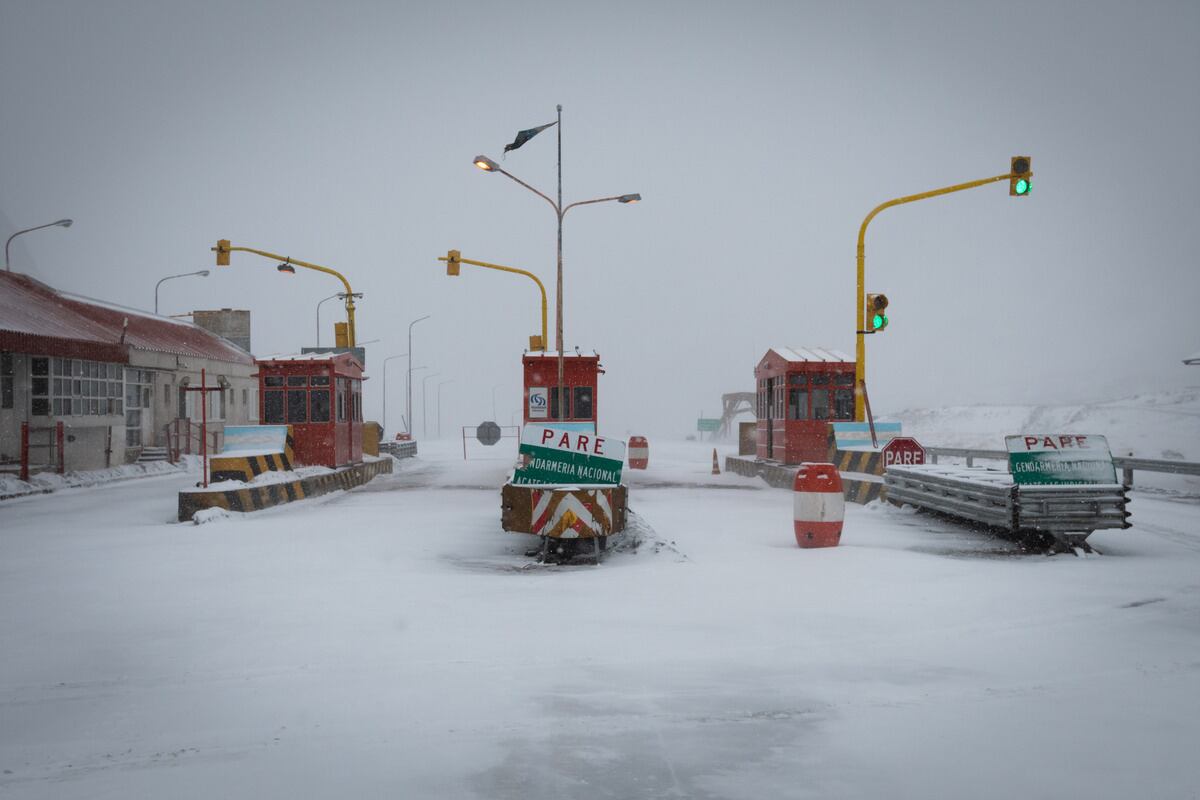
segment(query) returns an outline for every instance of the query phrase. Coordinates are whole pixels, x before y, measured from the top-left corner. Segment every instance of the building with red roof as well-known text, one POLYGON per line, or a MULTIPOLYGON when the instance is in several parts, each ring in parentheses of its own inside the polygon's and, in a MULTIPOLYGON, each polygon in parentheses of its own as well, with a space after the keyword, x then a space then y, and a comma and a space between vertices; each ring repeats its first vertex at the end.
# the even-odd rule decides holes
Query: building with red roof
MULTIPOLYGON (((199 443, 200 393, 184 391, 199 385, 203 368, 208 384, 220 389, 207 395, 211 445, 218 444, 225 422, 238 425, 258 420, 254 358, 239 346, 195 324, 60 291, 24 274, 0 271, 0 469, 19 460, 21 423, 27 423, 37 434, 63 422, 66 433, 64 450, 66 469, 93 469, 135 461, 150 449, 174 446, 194 452, 199 443)), ((48 452, 31 453, 32 463, 52 463, 48 452)), ((42 435, 37 446, 54 438, 42 435)))

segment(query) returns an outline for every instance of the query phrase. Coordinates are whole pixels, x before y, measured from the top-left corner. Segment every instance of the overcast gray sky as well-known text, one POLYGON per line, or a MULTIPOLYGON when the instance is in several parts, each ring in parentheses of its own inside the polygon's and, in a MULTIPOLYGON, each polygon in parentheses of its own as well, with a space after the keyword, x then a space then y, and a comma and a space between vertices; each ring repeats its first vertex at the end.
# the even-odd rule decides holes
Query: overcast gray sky
MULTIPOLYGON (((483 174, 470 163, 479 152, 497 158, 518 130, 553 121, 556 102, 563 105, 565 201, 638 191, 646 200, 635 206, 605 204, 572 210, 565 226, 567 344, 601 352, 607 371, 600 388, 601 431, 682 435, 700 411, 715 417, 722 392, 752 389, 754 363, 773 344, 827 346, 853 353, 855 239, 864 215, 888 198, 1007 172, 1010 155, 1032 155, 1035 176, 1030 198, 1009 198, 1006 183, 884 211, 867 237, 867 287, 890 296, 890 328, 868 341, 868 380, 876 409, 993 402, 1040 403, 1102 399, 1200 384, 1200 371, 1179 361, 1199 349, 1200 148, 1200 5, 1194 2, 1084 3, 731 3, 69 2, 0 0, 0 234, 69 215, 76 226, 30 234, 13 242, 13 266, 57 287, 149 309, 158 277, 210 266, 217 238, 335 267, 362 293, 357 337, 368 341, 368 415, 377 418, 383 356, 404 352, 408 321, 431 313, 415 330, 416 359, 444 379, 444 432, 490 417, 493 386, 504 425, 520 405, 520 352, 537 326, 536 292, 529 280, 471 268, 450 279, 436 257, 455 247, 468 257, 531 269, 553 290, 555 223, 548 204, 502 176, 483 174)), ((235 255, 232 268, 162 286, 163 312, 230 306, 252 310, 257 353, 292 351, 315 342, 315 304, 340 286, 312 271, 285 278, 257 256, 235 255)), ((549 194, 555 187, 554 129, 509 155, 503 166, 549 194)), ((392 362, 389 415, 401 415, 402 362, 392 362)), ((322 339, 328 344, 336 308, 325 303, 322 339)))

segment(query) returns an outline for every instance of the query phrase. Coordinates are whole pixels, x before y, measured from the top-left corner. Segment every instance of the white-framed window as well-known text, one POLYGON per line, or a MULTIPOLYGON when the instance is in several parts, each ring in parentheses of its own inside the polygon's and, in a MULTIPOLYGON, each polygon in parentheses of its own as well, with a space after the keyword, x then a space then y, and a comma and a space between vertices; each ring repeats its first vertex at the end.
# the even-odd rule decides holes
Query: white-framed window
MULTIPOLYGON (((122 364, 63 358, 43 359, 33 358, 31 362, 31 369, 42 369, 41 365, 33 363, 40 361, 50 362, 49 391, 49 409, 55 416, 120 415, 124 413, 122 364)), ((34 395, 35 403, 32 413, 37 414, 41 404, 36 402, 39 396, 35 390, 34 395)), ((41 389, 39 382, 35 389, 41 389)))
POLYGON ((136 447, 143 445, 143 411, 150 411, 152 407, 153 374, 148 371, 129 368, 124 370, 125 382, 124 396, 125 402, 126 447, 136 447))

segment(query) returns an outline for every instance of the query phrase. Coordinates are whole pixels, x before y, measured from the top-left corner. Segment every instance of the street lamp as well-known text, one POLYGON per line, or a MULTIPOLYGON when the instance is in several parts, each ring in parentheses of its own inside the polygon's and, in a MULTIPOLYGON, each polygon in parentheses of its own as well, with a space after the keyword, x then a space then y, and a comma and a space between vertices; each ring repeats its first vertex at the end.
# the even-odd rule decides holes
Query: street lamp
POLYGON ((440 406, 441 388, 445 385, 455 382, 454 379, 439 382, 437 386, 437 436, 440 441, 440 420, 441 422, 440 406))
MULTIPOLYGON (((411 373, 429 368, 426 364, 421 366, 410 368, 408 375, 408 382, 411 388, 411 373)), ((411 436, 412 419, 411 412, 411 405, 408 411, 408 418, 406 421, 406 432, 411 436)), ((411 397, 411 391, 410 393, 410 399, 411 397)))
POLYGON ((320 348, 320 308, 323 303, 329 300, 336 299, 345 299, 346 293, 344 292, 338 292, 319 301, 316 308, 317 331, 316 346, 320 348))
POLYGON ((210 275, 210 271, 206 269, 193 272, 186 273, 164 277, 157 282, 155 288, 155 297, 154 312, 157 316, 159 309, 159 288, 162 283, 168 280, 191 276, 195 276, 206 277, 210 275))
POLYGON ((382 425, 385 435, 387 430, 386 422, 387 404, 387 362, 394 359, 399 358, 406 357, 409 353, 404 353, 386 357, 383 361, 383 400, 382 425))
POLYGON ((411 436, 412 415, 411 378, 411 373, 414 371, 411 363, 412 343, 412 327, 419 322, 429 318, 432 315, 426 315, 410 322, 408 329, 408 373, 406 383, 407 402, 406 407, 407 416, 406 423, 406 432, 411 436))
POLYGON ((433 372, 423 377, 422 390, 422 413, 423 419, 422 434, 423 438, 427 438, 427 400, 426 387, 428 379, 439 375, 441 373, 433 372))
POLYGON ((9 245, 13 239, 20 235, 30 232, 50 227, 58 226, 68 228, 73 224, 73 220, 69 219, 63 219, 57 221, 17 231, 6 240, 5 251, 5 267, 6 271, 11 271, 9 259, 9 245))
POLYGON ((565 410, 564 397, 563 357, 564 353, 563 330, 563 262, 562 254, 563 220, 567 211, 577 206, 613 201, 617 201, 626 204, 641 201, 641 194, 626 194, 576 202, 564 206, 562 201, 561 152, 562 131, 561 116, 562 108, 559 104, 557 121, 559 160, 557 202, 542 192, 503 169, 493 160, 484 155, 475 156, 474 164, 485 172, 502 174, 546 200, 555 211, 557 222, 556 334, 558 355, 557 364, 557 381, 560 413, 565 410))

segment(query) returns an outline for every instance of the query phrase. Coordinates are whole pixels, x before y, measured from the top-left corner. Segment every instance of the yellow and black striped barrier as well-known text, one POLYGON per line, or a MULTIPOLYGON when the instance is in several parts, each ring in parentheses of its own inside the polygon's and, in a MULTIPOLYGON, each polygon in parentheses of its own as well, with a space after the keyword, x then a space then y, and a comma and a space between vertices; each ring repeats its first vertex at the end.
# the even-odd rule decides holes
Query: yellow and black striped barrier
POLYGON ((332 473, 317 475, 291 481, 232 489, 218 490, 197 489, 180 491, 178 502, 178 518, 181 522, 191 520, 197 511, 217 507, 230 511, 245 512, 255 511, 340 490, 348 490, 365 484, 379 475, 392 472, 392 459, 388 458, 341 468, 332 473))
MULTIPOLYGON (((762 461, 749 457, 726 456, 725 471, 750 477, 761 477, 769 485, 779 488, 792 489, 799 465, 786 465, 762 461)), ((844 470, 836 460, 841 477, 844 497, 847 501, 862 504, 886 498, 885 486, 881 477, 865 470, 844 470)), ((870 459, 852 459, 844 462, 848 464, 872 466, 870 459)), ((854 456, 878 456, 878 453, 858 451, 839 451, 854 456)))
POLYGON ((293 469, 294 459, 294 444, 291 426, 288 426, 283 452, 261 455, 239 455, 235 452, 210 458, 210 481, 215 482, 231 480, 249 482, 258 475, 270 471, 289 471, 293 469))

